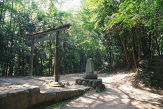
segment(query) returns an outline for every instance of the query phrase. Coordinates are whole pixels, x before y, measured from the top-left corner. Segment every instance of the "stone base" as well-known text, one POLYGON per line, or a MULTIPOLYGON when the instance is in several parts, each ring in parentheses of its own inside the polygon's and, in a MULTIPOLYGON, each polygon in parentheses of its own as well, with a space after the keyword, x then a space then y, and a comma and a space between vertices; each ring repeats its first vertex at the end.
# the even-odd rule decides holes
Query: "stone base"
POLYGON ((64 87, 64 83, 63 85, 62 82, 52 82, 48 85, 50 85, 54 87, 64 87))
POLYGON ((101 87, 96 87, 96 92, 101 92, 105 91, 105 85, 103 83, 101 87))
POLYGON ((83 78, 86 79, 97 79, 97 74, 89 73, 84 73, 84 74, 83 78))
POLYGON ((97 92, 101 92, 105 90, 105 86, 106 85, 102 84, 102 79, 89 79, 79 78, 78 80, 77 78, 75 84, 78 85, 83 85, 87 86, 92 87, 97 90, 95 91, 97 92))

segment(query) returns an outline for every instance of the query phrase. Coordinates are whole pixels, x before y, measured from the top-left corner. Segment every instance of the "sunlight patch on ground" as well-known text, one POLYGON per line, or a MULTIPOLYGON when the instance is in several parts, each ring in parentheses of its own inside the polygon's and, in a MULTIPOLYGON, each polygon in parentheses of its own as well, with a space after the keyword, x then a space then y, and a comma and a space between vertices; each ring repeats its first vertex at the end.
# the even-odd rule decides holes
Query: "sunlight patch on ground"
POLYGON ((131 99, 121 99, 121 101, 125 104, 129 104, 130 100, 131 99))
MULTIPOLYGON (((133 75, 131 74, 118 74, 108 77, 100 77, 98 78, 102 78, 107 90, 101 93, 96 93, 96 91, 94 90, 88 92, 90 93, 87 93, 71 102, 68 103, 63 106, 63 109, 83 108, 90 109, 90 108, 97 109, 160 109, 158 108, 162 106, 161 102, 162 103, 163 96, 158 94, 156 94, 140 88, 134 87, 131 82, 133 81, 128 81, 128 77, 130 78, 131 76, 131 79, 133 75)), ((13 81, 18 82, 25 84, 24 86, 29 87, 31 86, 29 85, 38 85, 41 89, 48 90, 46 89, 52 90, 56 90, 56 88, 49 88, 46 82, 32 79, 25 80, 24 77, 22 78, 12 78, 13 81)), ((62 81, 75 82, 75 79, 78 78, 83 77, 80 75, 61 75, 60 81, 62 81)), ((38 78, 47 80, 48 79, 53 80, 53 77, 38 77, 38 78)), ((72 85, 74 86, 70 86, 71 88, 78 85, 72 85)), ((21 84, 19 87, 20 90, 22 85, 21 84)), ((11 88, 7 86, 6 86, 6 88, 11 88)), ((15 86, 13 85, 12 85, 13 87, 15 86)), ((15 88, 17 86, 16 84, 15 88)))
POLYGON ((123 94, 120 96, 124 99, 128 99, 129 97, 127 95, 123 94))
POLYGON ((87 98, 88 99, 85 98, 80 99, 83 101, 81 102, 89 103, 93 103, 94 101, 94 100, 87 98))
POLYGON ((102 104, 104 102, 99 101, 95 101, 93 105, 91 107, 93 108, 97 106, 98 105, 102 104))
POLYGON ((100 93, 87 94, 70 103, 66 104, 63 109, 82 108, 82 109, 86 108, 87 109, 91 108, 96 109, 159 109, 160 105, 161 105, 158 101, 160 97, 163 97, 163 96, 149 92, 149 91, 137 88, 133 86, 132 87, 131 81, 128 81, 127 77, 132 78, 134 75, 134 73, 130 73, 132 74, 117 74, 110 77, 98 77, 102 80, 105 85, 107 89, 107 91, 100 93), (65 108, 66 106, 70 106, 69 108, 65 108), (71 103, 71 107, 70 105, 71 103))

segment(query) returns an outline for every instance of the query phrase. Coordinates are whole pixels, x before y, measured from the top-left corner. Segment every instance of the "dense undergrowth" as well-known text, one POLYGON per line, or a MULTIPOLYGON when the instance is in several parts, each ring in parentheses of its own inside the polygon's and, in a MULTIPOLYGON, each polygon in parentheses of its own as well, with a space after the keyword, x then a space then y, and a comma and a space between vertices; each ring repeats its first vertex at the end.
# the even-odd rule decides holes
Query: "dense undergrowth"
POLYGON ((149 87, 153 87, 157 89, 163 89, 163 78, 162 80, 163 76, 162 69, 163 68, 159 67, 158 63, 152 63, 154 64, 150 67, 149 68, 149 63, 145 63, 149 61, 142 60, 145 62, 141 64, 140 67, 138 75, 139 78, 143 80, 145 85, 149 87))

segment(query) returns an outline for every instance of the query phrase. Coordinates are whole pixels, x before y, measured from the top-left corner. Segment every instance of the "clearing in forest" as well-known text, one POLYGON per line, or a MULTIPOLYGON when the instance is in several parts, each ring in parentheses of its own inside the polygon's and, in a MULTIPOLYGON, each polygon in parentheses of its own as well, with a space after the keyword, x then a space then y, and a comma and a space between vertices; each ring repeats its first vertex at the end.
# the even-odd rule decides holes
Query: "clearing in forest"
POLYGON ((133 73, 129 72, 124 74, 123 71, 124 70, 120 70, 115 75, 114 72, 110 75, 106 75, 106 77, 99 75, 99 78, 102 78, 104 83, 106 87, 106 91, 101 93, 96 93, 95 90, 90 91, 82 96, 79 97, 72 101, 67 103, 62 106, 62 109, 74 109, 78 108, 83 109, 162 109, 163 107, 163 91, 159 90, 149 89, 151 88, 146 88, 140 81, 136 81, 135 78, 135 73, 133 73))
MULTIPOLYGON (((73 101, 67 102, 60 107, 63 109, 74 109, 78 108, 83 109, 134 109, 162 109, 163 107, 163 91, 161 90, 155 90, 151 88, 148 88, 143 85, 140 80, 135 80, 135 73, 132 73, 132 71, 126 72, 124 74, 124 70, 118 70, 120 71, 115 71, 109 74, 100 74, 99 73, 98 78, 102 79, 104 84, 105 84, 106 89, 104 92, 98 93, 93 89, 87 92, 83 95, 74 99, 73 101)), ((24 77, 1 77, 1 79, 5 79, 13 81, 17 83, 40 86, 40 90, 62 90, 62 88, 52 88, 46 85, 47 84, 43 81, 39 81, 34 79, 29 79, 25 80, 24 77)), ((66 88, 73 88, 77 86, 75 85, 74 84, 76 79, 83 76, 83 73, 79 74, 71 74, 61 75, 60 77, 60 81, 65 82, 69 82, 70 86, 66 88)), ((5 91, 10 90, 15 88, 15 90, 17 89, 15 85, 11 83, 6 83, 1 82, 1 91, 5 91)), ((51 80, 49 79, 54 79, 54 77, 37 77, 41 79, 46 79, 51 80)), ((42 108, 45 109, 50 109, 46 106, 42 108)))

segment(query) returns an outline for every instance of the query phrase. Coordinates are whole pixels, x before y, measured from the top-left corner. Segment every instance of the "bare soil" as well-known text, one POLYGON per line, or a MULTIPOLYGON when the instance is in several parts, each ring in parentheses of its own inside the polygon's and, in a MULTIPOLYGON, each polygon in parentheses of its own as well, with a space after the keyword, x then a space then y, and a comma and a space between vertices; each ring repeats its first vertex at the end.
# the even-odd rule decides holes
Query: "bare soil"
MULTIPOLYGON (((145 87, 140 80, 135 80, 135 74, 131 72, 133 71, 125 72, 124 74, 124 70, 118 70, 120 71, 115 71, 108 75, 103 74, 99 75, 98 74, 98 78, 101 78, 106 87, 106 91, 102 92, 103 93, 98 93, 97 94, 95 90, 92 90, 85 94, 77 98, 70 102, 68 102, 62 106, 62 109, 163 109, 163 91, 161 90, 157 90, 150 88, 145 87)), ((63 88, 59 87, 51 87, 47 85, 45 81, 41 81, 33 79, 25 79, 25 77, 0 77, 0 79, 4 79, 13 81, 21 84, 19 84, 19 85, 15 83, 11 83, 0 81, 0 93, 6 91, 8 91, 12 89, 17 89, 22 87, 25 85, 26 87, 31 86, 39 86, 41 91, 54 90, 52 91, 59 90, 70 88, 82 87, 84 86, 74 85, 75 81, 75 79, 79 78, 83 76, 83 74, 69 74, 65 75, 61 75, 60 77, 60 81, 65 82, 69 82, 71 86, 67 86, 63 88)), ((51 77, 35 77, 37 78, 45 80, 52 80, 55 78, 51 77)))
POLYGON ((83 74, 70 74, 68 75, 62 75, 60 76, 60 80, 58 81, 63 82, 69 82, 70 85, 69 86, 61 87, 53 87, 48 84, 46 84, 48 83, 44 81, 47 80, 54 80, 54 77, 53 76, 45 77, 38 76, 34 78, 38 78, 36 79, 29 79, 24 76, 18 76, 14 77, 16 76, 10 77, 0 77, 0 95, 2 93, 7 93, 14 90, 16 91, 17 90, 23 90, 29 88, 33 86, 39 86, 41 92, 42 91, 51 91, 64 90, 68 89, 77 88, 84 87, 81 85, 74 85, 75 83, 75 79, 83 76, 81 75, 83 74), (1 81, 1 79, 3 79, 11 81, 12 82, 9 82, 1 81), (36 80, 39 79, 41 80, 36 80))
POLYGON ((119 70, 121 71, 112 72, 112 74, 108 75, 104 75, 107 77, 105 77, 101 75, 100 76, 99 78, 102 78, 107 90, 104 92, 100 93, 96 93, 96 91, 94 90, 90 91, 82 96, 79 97, 72 101, 67 103, 62 106, 62 109, 163 109, 163 91, 161 90, 157 90, 150 88, 145 87, 140 80, 135 80, 136 75, 131 71, 123 73, 123 70, 119 70))

